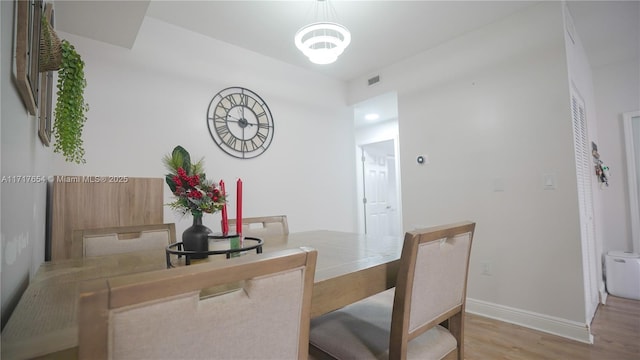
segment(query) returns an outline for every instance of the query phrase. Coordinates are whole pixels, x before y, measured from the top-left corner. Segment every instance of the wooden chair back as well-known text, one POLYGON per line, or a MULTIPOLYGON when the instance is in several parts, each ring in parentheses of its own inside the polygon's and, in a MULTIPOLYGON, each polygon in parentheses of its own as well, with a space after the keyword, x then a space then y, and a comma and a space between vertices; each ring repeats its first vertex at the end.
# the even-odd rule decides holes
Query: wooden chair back
POLYGON ((457 340, 457 359, 464 360, 463 347, 464 314, 466 299, 466 290, 469 260, 475 224, 471 222, 464 222, 408 232, 405 236, 393 305, 389 354, 390 359, 406 359, 408 342, 440 323, 447 322, 449 331, 457 340))
POLYGON ((176 232, 174 223, 161 224, 124 226, 74 230, 72 237, 72 247, 71 245, 72 258, 77 258, 98 256, 154 249, 161 249, 172 243, 176 243, 176 232))
MULTIPOLYGON (((254 236, 258 237, 266 235, 288 235, 289 231, 287 219, 287 215, 280 215, 276 216, 252 217, 242 219, 242 228, 244 236, 254 236)), ((229 219, 229 224, 231 228, 235 229, 236 219, 229 219)))
POLYGON ((309 325, 312 292, 317 255, 317 251, 309 248, 283 250, 252 256, 247 255, 229 260, 90 281, 82 284, 79 306, 79 359, 119 359, 123 358, 176 359, 180 358, 235 359, 263 358, 276 359, 306 359, 308 355, 309 325), (242 284, 240 288, 201 298, 201 290, 236 283, 242 284))

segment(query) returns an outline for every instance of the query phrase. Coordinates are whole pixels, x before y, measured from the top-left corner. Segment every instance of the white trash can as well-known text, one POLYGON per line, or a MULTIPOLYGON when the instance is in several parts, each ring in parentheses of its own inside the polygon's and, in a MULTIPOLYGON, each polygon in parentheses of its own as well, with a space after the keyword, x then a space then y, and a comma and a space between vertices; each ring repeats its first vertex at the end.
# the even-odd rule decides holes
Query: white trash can
POLYGON ((640 300, 640 254, 636 253, 619 251, 609 251, 605 256, 605 274, 607 291, 610 295, 631 299, 640 300))

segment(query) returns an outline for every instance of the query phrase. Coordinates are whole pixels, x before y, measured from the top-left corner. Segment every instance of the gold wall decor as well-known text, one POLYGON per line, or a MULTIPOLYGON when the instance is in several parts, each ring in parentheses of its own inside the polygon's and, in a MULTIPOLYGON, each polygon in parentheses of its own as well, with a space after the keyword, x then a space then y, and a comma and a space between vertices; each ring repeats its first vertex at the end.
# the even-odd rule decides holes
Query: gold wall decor
POLYGON ((32 115, 36 116, 37 112, 39 97, 40 76, 38 58, 39 50, 41 15, 42 17, 43 4, 43 0, 16 0, 17 10, 17 19, 15 59, 16 63, 16 81, 19 92, 28 111, 32 115))
MULTIPOLYGON (((52 112, 53 104, 52 106, 53 83, 53 71, 45 71, 40 74, 40 90, 39 119, 39 123, 38 134, 41 141, 45 146, 49 146, 51 142, 52 122, 52 112)), ((46 3, 44 9, 44 16, 52 27, 54 24, 54 18, 53 7, 51 3, 46 3)))

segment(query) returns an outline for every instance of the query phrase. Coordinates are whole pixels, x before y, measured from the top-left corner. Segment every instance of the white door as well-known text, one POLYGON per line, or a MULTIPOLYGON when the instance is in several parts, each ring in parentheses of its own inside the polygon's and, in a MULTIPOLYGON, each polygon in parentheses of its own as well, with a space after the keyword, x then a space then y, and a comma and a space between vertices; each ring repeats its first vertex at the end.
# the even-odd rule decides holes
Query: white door
POLYGON ((572 94, 571 105, 574 133, 574 144, 580 212, 580 217, 582 244, 583 272, 585 291, 586 319, 589 324, 594 316, 599 302, 597 278, 597 264, 598 258, 595 245, 595 230, 592 187, 591 183, 593 164, 591 147, 588 140, 586 114, 584 100, 577 94, 572 94))
POLYGON ((362 147, 362 151, 364 190, 365 234, 384 236, 389 235, 396 235, 398 231, 397 201, 396 188, 395 165, 395 156, 393 140, 386 141, 364 145, 362 147))

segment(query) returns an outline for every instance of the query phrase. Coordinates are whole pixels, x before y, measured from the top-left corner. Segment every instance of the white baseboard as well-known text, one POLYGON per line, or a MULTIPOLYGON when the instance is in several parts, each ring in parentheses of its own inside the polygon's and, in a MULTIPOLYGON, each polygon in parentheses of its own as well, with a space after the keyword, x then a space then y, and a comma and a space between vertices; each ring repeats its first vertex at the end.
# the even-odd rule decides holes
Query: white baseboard
POLYGON ((583 324, 573 321, 519 309, 497 304, 469 298, 467 298, 466 305, 466 311, 470 313, 514 324, 540 331, 556 335, 589 344, 593 344, 593 337, 587 324, 583 324))
POLYGON ((600 302, 602 305, 606 305, 606 302, 608 295, 604 286, 603 286, 599 289, 600 297, 600 302))

